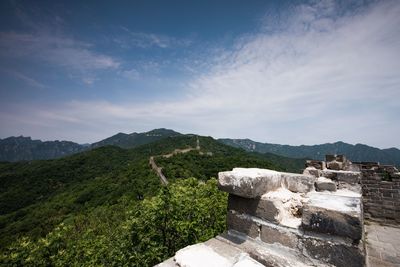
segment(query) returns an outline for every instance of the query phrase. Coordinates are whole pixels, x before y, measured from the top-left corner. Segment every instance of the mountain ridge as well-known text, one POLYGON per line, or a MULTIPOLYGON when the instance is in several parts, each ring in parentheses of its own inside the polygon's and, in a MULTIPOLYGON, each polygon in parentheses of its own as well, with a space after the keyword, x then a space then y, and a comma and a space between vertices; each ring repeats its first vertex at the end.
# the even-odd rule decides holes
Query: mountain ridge
POLYGON ((80 144, 70 141, 61 141, 57 140, 53 141, 43 141, 22 136, 13 137, 8 137, 0 140, 0 161, 15 162, 20 161, 41 160, 54 159, 63 157, 100 147, 111 145, 126 149, 153 142, 168 137, 181 135, 182 134, 166 128, 158 128, 147 132, 139 133, 134 132, 130 134, 122 133, 118 133, 102 140, 91 144, 80 144))
POLYGON ((31 137, 18 136, 16 137, 11 137, 0 139, 0 161, 9 161, 13 162, 18 161, 38 159, 50 159, 57 158, 81 152, 85 150, 85 146, 69 141, 61 141, 57 140, 53 141, 44 141, 32 139, 31 137))
MULTIPOLYGON (((17 136, 0 139, 0 161, 7 161, 11 162, 35 160, 42 160, 59 158, 104 146, 117 146, 121 148, 128 149, 160 140, 169 137, 185 135, 170 129, 163 128, 160 128, 140 133, 134 132, 129 134, 123 133, 118 133, 102 140, 91 144, 79 144, 69 141, 47 141, 35 140, 30 137, 17 136)), ((332 143, 328 143, 312 145, 304 145, 296 146, 258 142, 250 139, 240 139, 220 138, 218 141, 231 146, 241 148, 249 152, 268 153, 274 154, 291 158, 297 158, 324 159, 326 154, 345 154, 351 161, 375 161, 384 164, 388 164, 400 166, 400 150, 394 147, 382 149, 359 143, 353 145, 340 141, 332 143)))
POLYGON ((342 141, 313 145, 304 145, 296 146, 266 143, 257 142, 250 139, 238 139, 220 138, 219 141, 225 144, 244 149, 251 152, 266 153, 271 153, 287 157, 296 158, 306 158, 323 160, 326 154, 344 154, 351 160, 356 162, 363 161, 375 161, 384 164, 388 164, 400 166, 400 150, 394 147, 385 149, 381 149, 363 144, 358 143, 354 145, 346 143, 342 141))

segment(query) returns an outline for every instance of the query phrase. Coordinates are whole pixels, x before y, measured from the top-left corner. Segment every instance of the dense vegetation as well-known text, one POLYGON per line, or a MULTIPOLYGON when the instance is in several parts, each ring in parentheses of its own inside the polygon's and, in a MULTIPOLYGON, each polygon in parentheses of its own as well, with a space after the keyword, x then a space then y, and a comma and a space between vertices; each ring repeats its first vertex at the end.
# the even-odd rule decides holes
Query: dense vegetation
POLYGON ((215 177, 219 171, 228 170, 238 166, 247 167, 260 167, 283 170, 292 170, 301 168, 302 162, 282 158, 283 165, 276 156, 251 153, 224 145, 209 137, 200 137, 201 151, 196 150, 168 158, 160 156, 179 148, 195 147, 197 136, 174 136, 132 149, 123 149, 116 147, 103 147, 64 158, 53 160, 0 164, 0 181, 3 186, 0 190, 0 249, 2 253, 1 263, 10 266, 30 265, 35 266, 62 266, 125 265, 150 266, 172 255, 178 249, 187 245, 208 239, 223 231, 226 210, 226 195, 217 190, 215 177), (158 178, 148 166, 149 155, 158 155, 156 161, 171 182, 167 188, 162 187, 158 178))
POLYGON ((130 134, 120 133, 95 143, 91 144, 91 148, 96 148, 101 146, 112 145, 117 146, 123 148, 133 148, 142 145, 154 142, 168 137, 172 137, 181 135, 182 134, 169 129, 161 128, 159 129, 155 129, 151 131, 142 133, 137 133, 135 132, 130 134))
POLYGON ((177 250, 189 244, 204 241, 225 230, 226 194, 217 190, 215 178, 200 184, 195 178, 178 181, 170 186, 160 189, 156 196, 137 202, 124 198, 118 204, 97 207, 87 214, 78 215, 60 224, 44 237, 35 241, 28 237, 21 238, 6 250, 5 254, 0 258, 0 263, 9 266, 152 266, 172 255, 177 250))

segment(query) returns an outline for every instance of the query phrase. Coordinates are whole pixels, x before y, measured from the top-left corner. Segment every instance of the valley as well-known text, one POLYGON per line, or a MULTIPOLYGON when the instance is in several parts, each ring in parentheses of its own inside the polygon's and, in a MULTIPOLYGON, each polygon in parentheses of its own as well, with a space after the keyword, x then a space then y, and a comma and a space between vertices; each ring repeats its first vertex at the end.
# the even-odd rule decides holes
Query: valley
MULTIPOLYGON (((112 146, 104 146, 59 159, 10 163, 4 162, 0 164, 0 182, 4 185, 0 192, 1 213, 0 218, 1 250, 3 254, 2 262, 14 262, 10 257, 17 252, 18 260, 26 261, 23 255, 29 250, 41 251, 34 259, 40 261, 45 260, 54 263, 50 258, 61 251, 57 248, 49 254, 41 254, 46 247, 42 242, 49 242, 55 246, 80 247, 80 252, 69 248, 66 257, 76 257, 75 261, 82 262, 79 253, 88 253, 98 246, 104 246, 107 250, 104 261, 111 262, 116 259, 112 247, 127 246, 122 249, 123 257, 138 257, 136 261, 142 264, 151 258, 157 263, 181 247, 210 237, 224 230, 226 196, 217 190, 215 177, 219 171, 231 169, 236 166, 265 168, 294 171, 302 168, 305 161, 264 154, 251 153, 219 143, 214 138, 191 135, 180 135, 166 138, 129 149, 112 146), (183 239, 176 244, 167 244, 160 233, 165 230, 156 225, 149 225, 142 229, 143 225, 133 227, 132 225, 145 218, 144 214, 153 214, 160 207, 157 203, 170 203, 171 199, 176 199, 173 205, 179 205, 181 210, 192 214, 200 219, 214 217, 219 226, 200 223, 196 225, 179 226, 187 214, 176 215, 175 222, 170 225, 172 233, 178 231, 187 231, 187 227, 202 229, 195 237, 183 239), (129 254, 137 251, 131 246, 138 246, 138 251, 147 250, 142 242, 134 243, 132 238, 137 235, 141 236, 147 233, 157 235, 151 243, 153 248, 159 252, 152 254, 158 257, 143 258, 129 254), (157 166, 168 179, 168 186, 163 186, 158 175, 149 167, 149 161, 152 157, 156 158, 157 166), (201 199, 206 189, 206 194, 215 198, 212 205, 206 204, 209 199, 201 199), (199 197, 193 198, 194 191, 199 190, 199 197), (198 205, 209 207, 199 211, 198 205), (187 201, 196 201, 196 205, 188 204, 187 201), (210 209, 217 204, 220 209, 210 209), (174 196, 174 192, 180 195, 174 196), (197 144, 198 139, 201 147, 197 144)), ((173 233, 168 242, 177 239, 173 233)), ((164 212, 175 212, 168 209, 164 212)))

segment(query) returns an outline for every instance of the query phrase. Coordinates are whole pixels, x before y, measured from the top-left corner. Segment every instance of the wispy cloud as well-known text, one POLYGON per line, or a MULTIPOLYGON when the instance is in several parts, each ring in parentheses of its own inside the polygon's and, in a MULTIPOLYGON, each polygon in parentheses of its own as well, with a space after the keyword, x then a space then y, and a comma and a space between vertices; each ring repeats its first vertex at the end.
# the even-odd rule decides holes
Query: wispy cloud
MULTIPOLYGON (((306 143, 310 144, 341 140, 354 143, 361 142, 383 147, 388 146, 400 146, 397 135, 400 130, 399 117, 392 114, 400 114, 399 96, 400 74, 400 5, 398 1, 382 1, 363 6, 352 5, 344 7, 335 1, 316 1, 310 5, 292 6, 290 13, 280 14, 281 20, 269 17, 278 14, 267 14, 259 32, 239 37, 233 49, 222 49, 219 56, 208 60, 213 63, 207 72, 185 84, 185 93, 173 101, 142 103, 113 103, 105 101, 86 102, 82 101, 69 102, 50 112, 63 117, 75 119, 80 118, 80 122, 69 121, 74 131, 91 132, 95 133, 92 138, 103 137, 118 131, 144 130, 162 126, 174 128, 181 131, 212 135, 218 137, 248 137, 262 141, 295 144, 306 143)), ((54 129, 67 122, 56 118, 50 120, 54 129)), ((38 112, 28 111, 34 121, 43 117, 38 112)), ((96 141, 91 138, 80 141, 96 141)))
POLYGON ((150 48, 154 47, 163 48, 171 48, 184 47, 190 45, 192 42, 192 40, 188 38, 177 38, 161 34, 149 33, 139 32, 135 32, 125 27, 121 27, 124 34, 118 37, 114 38, 114 42, 124 48, 130 48, 134 47, 145 48, 150 48))
POLYGON ((62 68, 72 76, 76 77, 78 75, 82 77, 82 81, 87 83, 90 79, 93 83, 96 70, 116 69, 120 66, 120 62, 113 57, 96 51, 95 46, 91 43, 81 41, 69 35, 64 32, 65 22, 52 8, 42 9, 37 5, 33 5, 28 8, 18 2, 11 2, 14 14, 20 23, 18 32, 10 30, 0 32, 0 57, 3 59, 19 60, 25 64, 35 64, 39 68, 42 66, 49 66, 57 68, 62 68))
POLYGON ((91 44, 82 42, 63 36, 53 36, 48 33, 27 33, 5 32, 0 32, 0 39, 1 57, 32 57, 41 60, 41 61, 53 63, 59 66, 81 71, 113 68, 117 68, 120 63, 112 57, 97 53, 90 50, 91 44))
POLYGON ((2 69, 1 72, 2 72, 17 79, 22 81, 26 84, 32 87, 41 88, 46 88, 46 85, 45 85, 37 80, 17 71, 5 70, 2 69))

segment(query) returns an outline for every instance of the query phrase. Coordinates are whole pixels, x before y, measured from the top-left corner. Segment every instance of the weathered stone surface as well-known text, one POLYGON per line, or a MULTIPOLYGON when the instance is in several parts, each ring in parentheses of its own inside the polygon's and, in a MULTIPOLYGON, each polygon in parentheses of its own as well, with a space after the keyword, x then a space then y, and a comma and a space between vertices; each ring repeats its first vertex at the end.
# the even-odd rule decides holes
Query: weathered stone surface
POLYGON ((318 177, 315 184, 317 192, 318 191, 325 191, 323 190, 331 191, 335 191, 337 190, 336 185, 337 184, 330 179, 323 177, 318 177))
POLYGON ((335 170, 342 170, 343 168, 343 163, 341 162, 339 162, 335 160, 333 161, 327 162, 326 164, 328 169, 335 170))
POLYGON ((355 183, 357 184, 351 184, 343 182, 338 182, 337 189, 347 189, 347 190, 359 193, 363 192, 362 191, 361 184, 355 183))
POLYGON ((248 216, 231 211, 228 211, 227 216, 227 227, 228 229, 232 229, 245 234, 250 237, 255 238, 259 236, 260 227, 258 226, 256 222, 252 221, 248 216))
POLYGON ((306 193, 313 190, 314 188, 315 177, 306 175, 290 173, 278 172, 270 170, 251 168, 234 168, 232 171, 220 172, 219 175, 218 185, 221 190, 229 193, 235 195, 247 198, 256 198, 268 192, 277 190, 279 188, 284 187, 293 192, 306 193))
POLYGON ((307 160, 305 166, 308 167, 314 167, 316 169, 321 170, 325 168, 326 166, 325 162, 324 161, 312 160, 307 160))
POLYGON ((260 263, 248 256, 246 256, 241 258, 231 267, 264 267, 264 265, 260 263))
POLYGON ((188 267, 202 267, 206 266, 215 267, 262 267, 263 265, 250 257, 249 254, 228 243, 215 238, 213 238, 205 242, 183 248, 177 252, 174 258, 176 265, 160 265, 160 267, 164 266, 167 267, 173 266, 188 267))
POLYGON ((302 243, 308 255, 320 261, 325 262, 334 266, 342 266, 361 267, 365 266, 365 255, 361 245, 357 246, 331 242, 327 242, 327 241, 309 238, 302 239, 302 243))
POLYGON ((287 189, 293 192, 306 193, 312 191, 314 188, 314 183, 316 178, 314 176, 302 175, 303 174, 286 173, 282 172, 284 173, 281 173, 284 184, 287 189))
POLYGON ((258 197, 262 195, 266 192, 275 190, 281 186, 282 182, 282 178, 280 173, 275 171, 263 169, 251 168, 235 168, 231 171, 221 172, 217 175, 219 176, 218 183, 220 190, 239 196, 247 198, 254 198, 258 197))
POLYGON ((318 177, 320 176, 320 170, 314 167, 308 167, 303 171, 303 175, 318 177))
POLYGON ((240 213, 244 213, 261 218, 268 221, 275 223, 279 223, 281 219, 282 202, 276 200, 270 199, 260 198, 250 199, 237 196, 230 194, 228 198, 228 210, 232 210, 236 211, 240 213))
POLYGON ((321 173, 323 177, 324 177, 341 182, 352 184, 360 183, 362 174, 360 172, 348 171, 343 171, 327 170, 323 170, 321 173))
POLYGON ((226 257, 221 255, 216 252, 211 248, 203 243, 185 247, 177 252, 176 253, 174 258, 178 266, 185 267, 192 267, 213 266, 230 267, 234 265, 236 261, 234 257, 226 257))
POLYGON ((340 196, 331 194, 311 193, 309 202, 303 207, 302 224, 302 228, 306 230, 341 236, 349 238, 354 242, 358 242, 362 236, 362 221, 361 214, 360 197, 356 197, 340 196))
POLYGON ((296 248, 298 244, 298 238, 296 234, 294 234, 287 230, 272 227, 268 225, 262 225, 261 227, 261 231, 260 238, 263 242, 272 244, 274 243, 278 243, 286 247, 292 248, 296 248))
POLYGON ((350 183, 348 184, 353 184, 360 183, 361 179, 361 174, 360 172, 342 171, 343 172, 338 172, 336 177, 338 181, 343 182, 350 183))
POLYGON ((224 234, 217 236, 216 239, 222 240, 227 243, 238 248, 243 251, 248 253, 251 257, 261 263, 265 266, 272 267, 287 267, 292 266, 301 267, 318 266, 318 267, 327 266, 324 264, 319 264, 314 260, 310 260, 306 257, 298 253, 294 250, 281 246, 277 246, 273 244, 264 243, 253 240, 248 239, 244 236, 239 236, 235 233, 224 233, 224 234))

